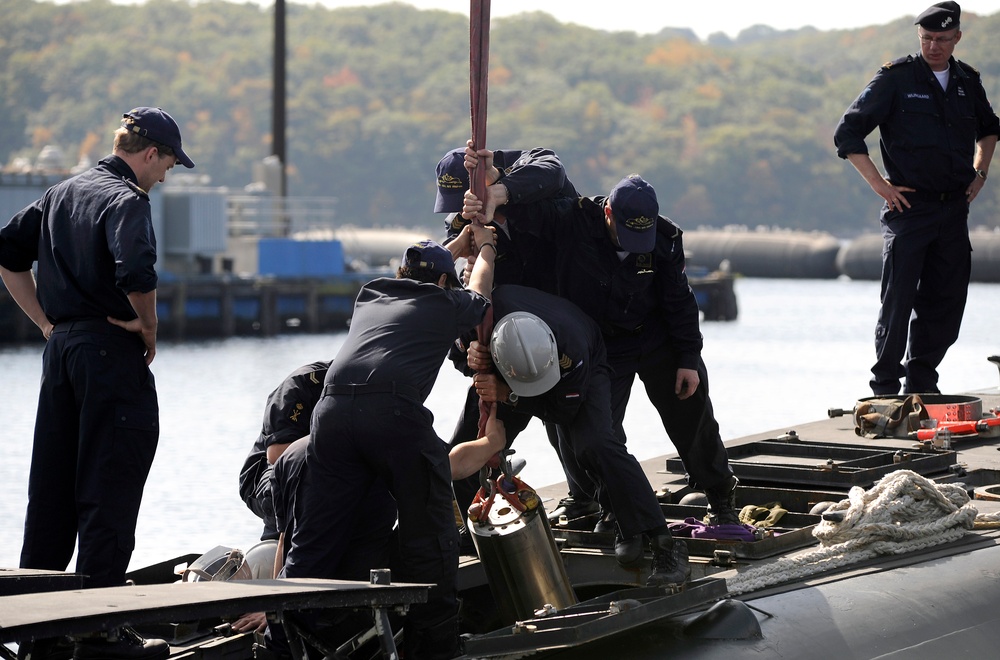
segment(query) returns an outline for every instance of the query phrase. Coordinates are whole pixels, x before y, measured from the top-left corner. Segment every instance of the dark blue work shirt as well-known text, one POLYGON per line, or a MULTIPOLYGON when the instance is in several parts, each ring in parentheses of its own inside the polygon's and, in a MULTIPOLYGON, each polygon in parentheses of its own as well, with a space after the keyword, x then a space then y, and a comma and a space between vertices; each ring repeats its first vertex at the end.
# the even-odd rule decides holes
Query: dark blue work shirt
MULTIPOLYGON (((560 159, 551 149, 536 147, 529 150, 494 150, 494 165, 501 173, 500 182, 508 189, 508 204, 514 205, 531 203, 545 199, 559 197, 577 197, 578 193, 566 174, 560 159)), ((447 239, 454 238, 470 221, 462 218, 460 214, 450 214, 446 221, 447 239)))
MULTIPOLYGON (((551 149, 537 147, 527 150, 494 150, 494 164, 501 173, 500 181, 507 189, 509 202, 498 211, 502 216, 510 206, 527 204, 546 199, 561 197, 577 197, 578 193, 566 174, 560 159, 551 149)), ((494 284, 521 284, 550 290, 552 277, 550 256, 551 251, 545 243, 534 237, 523 235, 514 241, 505 227, 498 227, 496 234, 497 253, 494 265, 494 284)), ((450 242, 470 221, 457 214, 451 214, 446 221, 446 240, 450 242)))
POLYGON ((293 442, 276 461, 270 477, 270 485, 272 493, 276 530, 280 533, 290 534, 294 520, 295 500, 303 467, 304 467, 310 439, 304 437, 302 440, 293 442))
POLYGON ((559 356, 560 380, 554 387, 542 395, 520 398, 515 405, 516 411, 538 417, 544 421, 562 424, 570 424, 587 396, 592 374, 600 369, 608 370, 606 349, 597 323, 585 314, 574 304, 562 298, 533 288, 514 285, 506 285, 495 288, 493 295, 495 322, 513 312, 529 312, 539 317, 547 324, 555 339, 559 356))
POLYGON ((124 321, 137 317, 126 295, 131 292, 147 293, 157 288, 156 247, 148 195, 138 187, 135 174, 122 158, 112 155, 105 158, 95 167, 50 188, 41 199, 19 212, 0 232, 0 265, 14 272, 28 271, 38 261, 37 293, 40 304, 49 320, 54 323, 90 318, 114 317, 124 321))
POLYGON ((379 278, 364 285, 357 297, 348 335, 327 374, 326 384, 393 384, 410 386, 419 392, 421 403, 429 395, 446 355, 457 338, 472 329, 482 321, 491 302, 471 289, 445 289, 433 284, 406 278, 395 279, 379 278))
POLYGON ((309 434, 312 412, 321 396, 330 361, 318 361, 298 368, 285 378, 280 385, 271 392, 266 401, 261 431, 242 467, 239 482, 240 497, 246 502, 254 495, 261 477, 268 466, 266 455, 268 447, 277 444, 289 444, 309 434))
POLYGON ((697 369, 703 344, 699 326, 699 308, 687 278, 681 229, 670 220, 661 216, 657 220, 654 252, 646 254, 620 254, 612 242, 606 224, 604 210, 605 196, 551 200, 509 209, 508 220, 515 235, 524 232, 537 236, 553 245, 557 293, 571 301, 597 322, 607 342, 618 336, 637 333, 654 324, 662 328, 678 358, 680 368, 697 369))
POLYGON ((834 141, 841 159, 855 153, 868 154, 865 138, 878 126, 880 132, 880 148, 887 178, 893 185, 911 187, 922 192, 942 193, 963 192, 975 176, 973 161, 977 141, 990 135, 1000 135, 1000 122, 989 103, 978 72, 971 66, 951 58, 948 88, 944 90, 920 54, 897 59, 884 65, 845 113, 835 131, 834 141))

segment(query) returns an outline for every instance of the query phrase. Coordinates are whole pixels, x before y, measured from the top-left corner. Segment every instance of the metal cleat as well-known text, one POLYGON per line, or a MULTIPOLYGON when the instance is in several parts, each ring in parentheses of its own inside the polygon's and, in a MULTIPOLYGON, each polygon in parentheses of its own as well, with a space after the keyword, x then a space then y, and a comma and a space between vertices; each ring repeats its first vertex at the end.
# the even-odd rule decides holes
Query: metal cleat
POLYGON ((733 554, 731 551, 722 549, 715 549, 713 552, 713 557, 710 563, 715 566, 727 568, 733 566, 734 562, 733 554))
POLYGON ((624 599, 610 602, 608 610, 609 614, 619 614, 633 610, 642 606, 641 602, 635 599, 624 599))
POLYGON ((534 616, 537 618, 541 618, 553 615, 559 612, 558 611, 557 608, 553 605, 549 603, 545 603, 541 608, 534 611, 534 616))

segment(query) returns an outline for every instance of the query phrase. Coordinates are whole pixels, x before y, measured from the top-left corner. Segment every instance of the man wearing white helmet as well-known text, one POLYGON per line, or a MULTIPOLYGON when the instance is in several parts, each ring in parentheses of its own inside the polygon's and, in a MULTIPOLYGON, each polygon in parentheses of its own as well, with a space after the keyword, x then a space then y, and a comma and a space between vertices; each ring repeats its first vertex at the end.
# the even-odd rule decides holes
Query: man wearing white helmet
MULTIPOLYGON (((611 385, 611 407, 616 437, 625 443, 624 417, 634 382, 638 376, 685 468, 689 486, 706 492, 709 518, 715 524, 739 524, 736 497, 737 480, 729 463, 709 392, 707 368, 701 356, 703 341, 699 326, 699 309, 685 272, 682 229, 660 213, 654 188, 636 173, 623 178, 606 196, 555 199, 505 209, 512 233, 526 232, 554 244, 553 260, 558 294, 579 306, 601 329, 613 375, 611 385)), ((463 217, 472 217, 484 211, 484 204, 470 192, 466 194, 463 217)), ((613 528, 612 513, 607 511, 595 530, 613 528)), ((619 544, 638 545, 642 542, 620 530, 619 544)), ((576 471, 575 477, 583 482, 588 475, 576 471)), ((575 467, 567 464, 567 473, 574 473, 575 467)))
MULTIPOLYGON (((475 370, 492 361, 501 377, 489 372, 474 376, 475 389, 486 403, 501 402, 501 418, 505 408, 566 427, 569 446, 580 466, 596 479, 598 500, 617 515, 621 533, 629 538, 648 539, 652 555, 652 571, 646 583, 651 586, 682 584, 690 574, 686 544, 671 537, 655 495, 637 461, 614 433, 611 412, 611 382, 605 347, 599 326, 574 304, 562 298, 528 287, 504 284, 492 292, 496 323, 488 348, 473 340, 468 351, 469 366, 475 370)), ((616 559, 623 565, 634 566, 644 557, 642 544, 616 544, 616 559)))

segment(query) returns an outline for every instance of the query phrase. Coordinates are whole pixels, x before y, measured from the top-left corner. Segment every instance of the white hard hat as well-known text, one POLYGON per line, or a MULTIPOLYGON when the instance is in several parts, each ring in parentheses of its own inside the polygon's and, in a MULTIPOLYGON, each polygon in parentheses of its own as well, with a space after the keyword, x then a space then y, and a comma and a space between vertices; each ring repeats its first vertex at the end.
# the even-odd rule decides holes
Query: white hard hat
POLYGON ((227 581, 235 574, 244 560, 244 556, 242 550, 222 546, 218 546, 200 556, 185 569, 182 574, 182 581, 186 582, 209 581, 227 581))
POLYGON ((278 540, 265 540, 251 547, 245 554, 242 563, 230 579, 234 581, 261 579, 269 579, 273 578, 274 562, 277 549, 278 540))
POLYGON ((558 351, 555 339, 548 325, 536 315, 526 312, 514 312, 503 317, 495 325, 491 340, 491 354, 499 372, 513 392, 518 396, 532 397, 545 393, 559 382, 560 376, 558 351))

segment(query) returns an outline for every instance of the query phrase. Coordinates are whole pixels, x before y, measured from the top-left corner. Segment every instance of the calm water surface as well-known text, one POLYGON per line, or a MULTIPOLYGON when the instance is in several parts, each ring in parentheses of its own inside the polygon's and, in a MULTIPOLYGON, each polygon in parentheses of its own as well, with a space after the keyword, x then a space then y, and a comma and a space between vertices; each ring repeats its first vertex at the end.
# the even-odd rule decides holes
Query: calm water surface
MULTIPOLYGON (((334 357, 345 335, 335 333, 259 339, 241 338, 185 344, 160 343, 153 366, 161 404, 161 439, 141 508, 132 569, 191 552, 200 553, 220 544, 247 549, 258 540, 260 524, 238 497, 238 471, 260 429, 266 396, 288 373, 307 362, 334 357)), ((823 418, 830 407, 851 407, 858 398, 870 395, 867 385, 874 350, 871 341, 878 305, 879 286, 874 282, 741 279, 737 284, 740 312, 738 322, 702 324, 712 397, 725 440, 823 418)), ((42 346, 0 348, 0 370, 5 380, 0 402, 0 432, 5 458, 0 464, 0 568, 18 565, 42 346)), ((1000 284, 973 284, 961 337, 941 367, 941 391, 953 393, 998 385, 998 371, 984 358, 1000 352, 992 306, 1000 299, 1000 284)), ((637 382, 626 419, 630 450, 641 460, 674 451, 637 382)), ((529 463, 521 476, 536 488, 564 480, 539 423, 535 420, 514 446, 529 463)), ((450 437, 469 382, 446 364, 427 403, 435 416, 435 426, 442 438, 450 437)))

